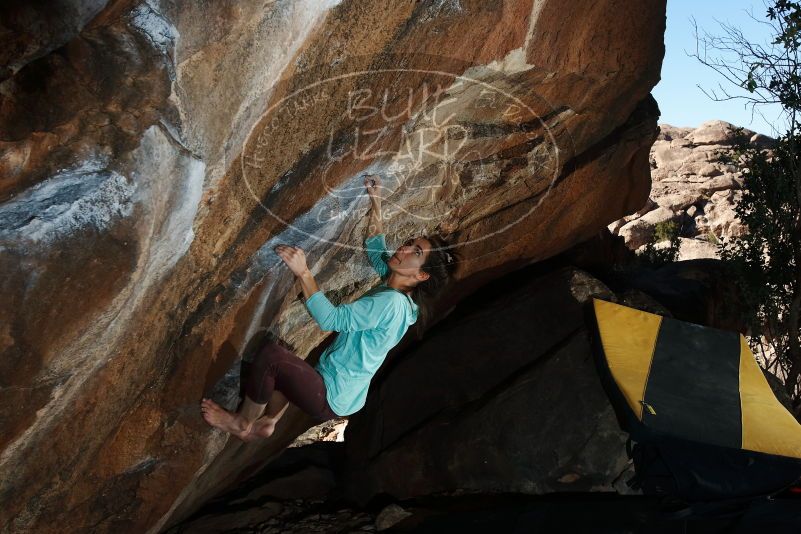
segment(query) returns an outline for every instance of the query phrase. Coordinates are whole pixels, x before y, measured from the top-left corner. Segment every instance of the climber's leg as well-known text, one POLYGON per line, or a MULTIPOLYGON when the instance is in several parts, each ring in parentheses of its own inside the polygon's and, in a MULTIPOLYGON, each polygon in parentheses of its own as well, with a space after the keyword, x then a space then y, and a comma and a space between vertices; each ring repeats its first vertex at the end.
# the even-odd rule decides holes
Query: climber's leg
POLYGON ((263 438, 269 437, 274 431, 276 425, 285 412, 289 405, 288 399, 278 390, 274 390, 264 415, 255 421, 250 431, 250 435, 254 437, 263 438))
POLYGON ((264 417, 277 420, 284 413, 289 402, 287 398, 282 393, 282 392, 276 389, 273 393, 264 412, 264 417))
POLYGON ((265 438, 273 433, 276 423, 285 412, 290 401, 320 422, 337 416, 331 410, 327 403, 325 385, 319 373, 303 359, 276 343, 270 341, 254 359, 252 372, 247 379, 245 393, 256 402, 265 402, 269 399, 266 414, 256 421, 250 432, 265 438))
POLYGON ((244 419, 247 423, 251 423, 259 418, 265 410, 266 405, 254 401, 245 394, 241 405, 238 410, 238 415, 244 419))
POLYGON ((237 412, 231 413, 209 399, 202 399, 201 408, 204 419, 211 425, 232 434, 242 440, 248 442, 271 434, 278 419, 283 414, 283 410, 275 417, 277 404, 283 404, 285 409, 288 404, 285 398, 278 390, 274 389, 277 372, 277 366, 281 363, 282 355, 272 346, 268 344, 257 357, 258 364, 254 365, 245 385, 245 394, 237 412), (267 403, 268 395, 273 408, 269 417, 259 419, 267 403), (256 425, 258 432, 253 432, 256 425), (253 424, 258 420, 258 425, 253 424))

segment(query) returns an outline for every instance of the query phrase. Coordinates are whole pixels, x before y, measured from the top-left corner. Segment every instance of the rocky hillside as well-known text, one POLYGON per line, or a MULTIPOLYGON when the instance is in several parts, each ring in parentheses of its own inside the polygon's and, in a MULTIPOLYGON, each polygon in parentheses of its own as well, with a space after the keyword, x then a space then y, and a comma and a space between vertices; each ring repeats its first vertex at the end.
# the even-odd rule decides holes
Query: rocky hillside
MULTIPOLYGON (((680 128, 660 123, 660 132, 650 151, 652 187, 647 203, 635 213, 611 223, 608 227, 613 234, 622 236, 630 249, 639 250, 651 239, 657 224, 670 221, 676 223, 680 232, 679 260, 708 257, 719 258, 717 243, 747 231, 737 218, 734 207, 742 195, 743 181, 742 171, 733 165, 723 164, 716 161, 718 154, 727 151, 733 143, 732 125, 724 121, 710 120, 695 128, 680 128)), ((744 128, 743 133, 757 148, 770 149, 773 139, 744 128)))
POLYGON ((658 107, 650 92, 658 80, 664 53, 665 1, 577 0, 569 12, 556 0, 503 2, 312 0, 253 2, 158 0, 62 0, 46 3, 4 2, 0 8, 0 277, 3 297, 0 312, 0 530, 39 532, 155 532, 177 521, 274 458, 312 425, 305 415, 291 407, 268 445, 235 443, 202 422, 197 404, 208 394, 230 408, 236 405, 242 356, 258 328, 273 327, 312 364, 330 338, 314 324, 293 288, 293 276, 272 250, 277 242, 303 247, 317 281, 335 303, 350 302, 378 282, 361 250, 369 204, 363 193, 362 173, 378 172, 386 177, 387 233, 391 247, 413 234, 438 232, 450 239, 463 257, 456 280, 433 311, 440 318, 469 294, 510 272, 561 253, 645 204, 650 190, 649 150, 657 134, 658 107))

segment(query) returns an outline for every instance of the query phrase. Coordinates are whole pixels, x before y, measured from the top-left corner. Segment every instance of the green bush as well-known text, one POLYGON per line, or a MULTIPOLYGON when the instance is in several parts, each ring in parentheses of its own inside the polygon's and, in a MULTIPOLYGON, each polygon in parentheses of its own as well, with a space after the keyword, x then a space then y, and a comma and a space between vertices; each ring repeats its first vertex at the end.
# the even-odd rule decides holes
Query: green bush
POLYGON ((637 253, 637 263, 641 265, 656 268, 668 263, 675 262, 678 258, 680 246, 680 226, 674 221, 665 221, 656 224, 652 235, 642 251, 637 253), (667 247, 657 248, 656 244, 667 241, 668 243, 667 247))
POLYGON ((735 208, 738 218, 748 229, 747 234, 717 244, 733 285, 740 290, 744 303, 743 318, 751 328, 751 347, 755 350, 763 338, 773 347, 776 357, 766 368, 782 379, 786 390, 792 399, 796 415, 801 415, 801 75, 801 2, 789 0, 773 0, 766 13, 767 21, 759 21, 772 30, 773 38, 768 46, 748 39, 741 30, 723 24, 726 36, 704 36, 697 44, 695 57, 702 63, 721 74, 744 94, 731 95, 721 86, 724 96, 714 100, 744 99, 751 107, 780 103, 786 126, 769 153, 751 145, 743 129, 736 129, 734 147, 722 154, 721 160, 736 165, 744 172, 744 191, 735 208), (721 55, 710 56, 711 50, 721 55))

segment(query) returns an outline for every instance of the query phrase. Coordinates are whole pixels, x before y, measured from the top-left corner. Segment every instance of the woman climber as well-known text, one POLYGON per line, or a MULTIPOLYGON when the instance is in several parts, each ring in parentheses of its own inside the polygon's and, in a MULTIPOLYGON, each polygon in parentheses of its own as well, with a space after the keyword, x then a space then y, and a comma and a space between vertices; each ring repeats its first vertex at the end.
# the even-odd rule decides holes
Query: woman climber
POLYGON ((227 411, 208 398, 201 401, 201 411, 206 422, 245 441, 268 437, 273 433, 276 424, 291 402, 313 417, 317 424, 333 418, 350 415, 363 407, 371 379, 383 362, 388 351, 400 342, 410 325, 422 320, 417 329, 418 339, 428 319, 429 303, 452 278, 457 263, 456 254, 446 250, 448 243, 438 236, 410 238, 391 255, 387 252, 381 213, 380 178, 369 174, 364 181, 371 203, 368 237, 364 241, 370 262, 383 282, 352 303, 334 306, 319 289, 309 269, 302 249, 286 245, 276 245, 275 251, 300 281, 308 311, 323 330, 340 332, 332 344, 323 351, 315 367, 271 339, 257 354, 246 382, 244 399, 236 413, 227 411))

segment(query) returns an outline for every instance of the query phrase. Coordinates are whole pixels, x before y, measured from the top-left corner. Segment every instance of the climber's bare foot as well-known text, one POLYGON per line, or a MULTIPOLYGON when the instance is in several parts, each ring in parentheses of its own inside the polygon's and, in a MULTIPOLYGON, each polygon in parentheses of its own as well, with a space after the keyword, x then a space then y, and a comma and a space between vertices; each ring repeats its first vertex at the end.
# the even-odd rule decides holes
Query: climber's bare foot
POLYGON ((260 440, 269 437, 274 431, 277 419, 271 419, 266 416, 263 416, 256 420, 251 427, 249 433, 241 438, 244 442, 251 442, 260 440))
POLYGON ((203 418, 208 424, 231 434, 240 439, 244 439, 250 432, 252 423, 249 423, 237 414, 229 412, 210 399, 203 399, 201 403, 201 410, 203 418))
POLYGON ((261 437, 257 435, 253 434, 253 432, 252 431, 247 434, 242 436, 240 439, 245 442, 252 442, 261 439, 261 437))
POLYGON ((250 431, 252 435, 257 436, 257 439, 270 437, 273 433, 278 419, 263 416, 255 421, 250 431))

